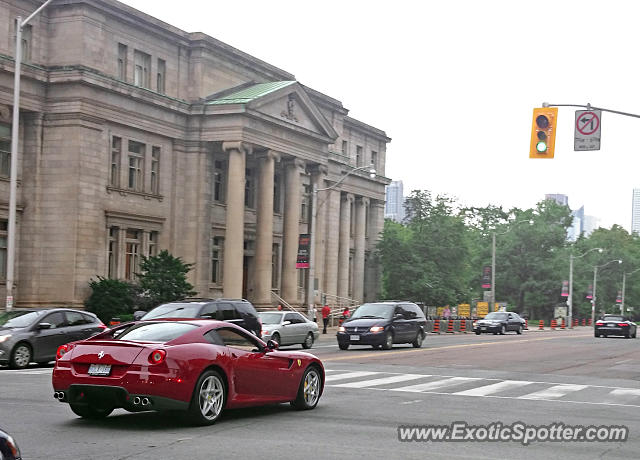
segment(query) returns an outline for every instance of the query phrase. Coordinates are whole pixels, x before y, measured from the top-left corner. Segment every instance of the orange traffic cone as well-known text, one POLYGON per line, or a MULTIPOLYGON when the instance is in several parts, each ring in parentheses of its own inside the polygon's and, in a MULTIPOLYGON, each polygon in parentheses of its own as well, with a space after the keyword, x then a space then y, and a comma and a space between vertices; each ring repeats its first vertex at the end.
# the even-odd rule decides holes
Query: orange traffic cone
POLYGON ((449 318, 448 323, 447 333, 454 333, 453 328, 453 320, 450 320, 449 318))
POLYGON ((460 332, 462 333, 466 333, 466 320, 464 319, 462 320, 460 320, 460 332))
POLYGON ((550 326, 551 330, 555 330, 557 326, 557 323, 555 319, 553 319, 551 320, 551 324, 550 326))
POLYGON ((561 327, 561 329, 565 329, 566 325, 565 327, 565 318, 562 318, 561 327))
POLYGON ((433 333, 440 334, 440 329, 439 331, 440 324, 440 320, 438 319, 436 319, 434 323, 433 333))
POLYGON ((544 330, 544 320, 540 320, 539 322, 539 326, 538 330, 544 330))
POLYGON ((582 325, 583 327, 586 326, 586 320, 584 317, 582 320, 582 325))

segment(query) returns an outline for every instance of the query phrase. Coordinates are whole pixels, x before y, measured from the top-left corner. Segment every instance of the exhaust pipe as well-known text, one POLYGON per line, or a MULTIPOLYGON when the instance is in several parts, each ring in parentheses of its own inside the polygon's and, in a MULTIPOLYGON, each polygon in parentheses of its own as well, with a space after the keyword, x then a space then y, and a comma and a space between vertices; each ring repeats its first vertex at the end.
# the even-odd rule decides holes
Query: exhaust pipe
POLYGON ((133 398, 133 404, 135 405, 139 405, 141 401, 141 398, 138 396, 137 396, 133 398))
POLYGON ((60 393, 56 391, 53 395, 55 399, 58 399, 58 394, 60 393))
POLYGON ((60 401, 64 401, 65 397, 65 393, 62 391, 56 391, 54 394, 54 398, 55 398, 60 401))
POLYGON ((150 400, 146 397, 144 399, 143 397, 141 402, 143 406, 146 406, 150 404, 150 400))

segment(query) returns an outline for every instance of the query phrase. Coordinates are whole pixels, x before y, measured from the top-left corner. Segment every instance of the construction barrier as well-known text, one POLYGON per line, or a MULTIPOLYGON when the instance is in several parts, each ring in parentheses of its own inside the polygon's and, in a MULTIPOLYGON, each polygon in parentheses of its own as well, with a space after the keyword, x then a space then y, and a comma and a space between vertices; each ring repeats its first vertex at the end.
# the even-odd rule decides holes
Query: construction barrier
POLYGON ((565 320, 566 319, 562 318, 561 325, 561 329, 565 329, 566 325, 565 324, 565 320))
POLYGON ((461 320, 460 323, 459 331, 462 333, 466 333, 466 320, 461 320))
POLYGON ((579 321, 578 319, 574 319, 573 322, 573 326, 575 327, 579 326, 579 321))
POLYGON ((586 326, 586 320, 584 317, 582 320, 582 325, 583 327, 586 326))
POLYGON ((440 320, 435 320, 433 327, 432 333, 440 334, 440 320))
POLYGON ((592 320, 590 317, 588 320, 588 326, 591 327, 592 325, 592 320))
POLYGON ((455 321, 451 320, 446 321, 448 322, 447 333, 454 333, 453 326, 454 326, 453 322, 455 321))
POLYGON ((544 330, 544 320, 539 320, 539 326, 538 330, 544 330))
POLYGON ((528 319, 525 318, 525 330, 528 330, 528 319))
POLYGON ((552 319, 551 321, 550 328, 551 330, 555 330, 557 326, 557 323, 555 319, 552 319))

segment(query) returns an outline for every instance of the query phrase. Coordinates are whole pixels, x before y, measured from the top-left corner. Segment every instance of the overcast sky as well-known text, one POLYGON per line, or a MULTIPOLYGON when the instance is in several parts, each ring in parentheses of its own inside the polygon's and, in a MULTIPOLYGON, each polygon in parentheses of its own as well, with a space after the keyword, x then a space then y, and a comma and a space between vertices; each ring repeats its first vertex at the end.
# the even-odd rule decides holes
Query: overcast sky
POLYGON ((351 116, 385 131, 393 139, 388 146, 386 176, 404 182, 405 194, 416 188, 457 197, 463 205, 493 205, 532 207, 548 193, 565 193, 573 210, 584 204, 585 214, 599 217, 603 226, 618 224, 630 230, 632 189, 640 186, 640 119, 604 113, 602 123, 602 150, 595 152, 573 152, 574 108, 560 108, 554 160, 533 160, 528 158, 533 108, 543 103, 584 104, 640 114, 640 36, 638 32, 640 1, 500 1, 330 0, 316 1, 284 0, 247 0, 231 2, 196 0, 123 0, 126 4, 189 32, 200 31, 293 74, 299 82, 342 101, 351 116))

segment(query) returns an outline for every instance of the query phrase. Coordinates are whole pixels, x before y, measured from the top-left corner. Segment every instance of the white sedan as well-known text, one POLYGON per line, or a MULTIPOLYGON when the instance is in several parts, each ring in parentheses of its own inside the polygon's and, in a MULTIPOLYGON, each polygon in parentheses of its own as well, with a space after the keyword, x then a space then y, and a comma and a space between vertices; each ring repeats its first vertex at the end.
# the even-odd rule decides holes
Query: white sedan
POLYGON ((266 311, 258 313, 262 324, 261 338, 265 341, 272 340, 277 342, 281 345, 301 344, 306 349, 311 348, 314 342, 319 336, 319 329, 317 324, 309 320, 299 313, 295 312, 277 311, 266 311))

